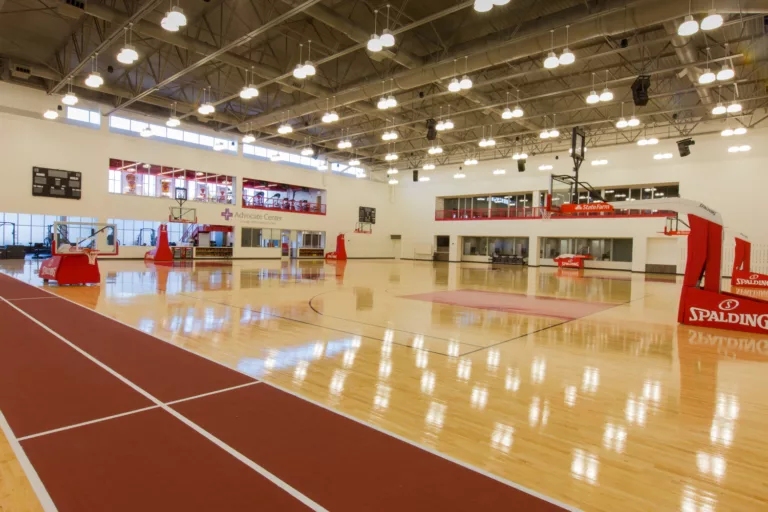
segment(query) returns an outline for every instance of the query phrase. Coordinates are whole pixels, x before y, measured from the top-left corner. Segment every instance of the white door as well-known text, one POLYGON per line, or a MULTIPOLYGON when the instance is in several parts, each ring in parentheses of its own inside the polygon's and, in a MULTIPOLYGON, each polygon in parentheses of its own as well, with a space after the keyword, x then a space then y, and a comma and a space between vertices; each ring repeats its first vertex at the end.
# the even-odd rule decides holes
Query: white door
POLYGON ((393 257, 397 260, 401 259, 401 241, 400 239, 399 239, 392 240, 393 257))

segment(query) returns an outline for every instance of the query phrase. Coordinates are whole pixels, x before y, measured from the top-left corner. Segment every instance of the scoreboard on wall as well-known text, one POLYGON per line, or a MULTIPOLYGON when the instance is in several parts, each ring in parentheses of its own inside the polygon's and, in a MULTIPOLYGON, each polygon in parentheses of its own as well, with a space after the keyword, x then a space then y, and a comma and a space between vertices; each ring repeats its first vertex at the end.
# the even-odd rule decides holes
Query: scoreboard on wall
POLYGON ((376 208, 360 206, 359 209, 359 222, 364 223, 375 224, 376 218, 376 208))
POLYGON ((33 183, 32 192, 33 196, 58 197, 58 198, 79 199, 81 198, 82 177, 80 172, 52 169, 37 167, 33 167, 33 183))

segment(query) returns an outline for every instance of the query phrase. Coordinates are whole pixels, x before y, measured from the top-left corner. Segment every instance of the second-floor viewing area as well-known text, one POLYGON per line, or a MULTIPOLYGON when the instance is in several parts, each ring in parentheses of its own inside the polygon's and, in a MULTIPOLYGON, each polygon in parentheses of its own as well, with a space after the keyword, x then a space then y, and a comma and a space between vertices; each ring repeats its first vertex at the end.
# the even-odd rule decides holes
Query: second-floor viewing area
MULTIPOLYGON (((522 192, 500 193, 453 197, 438 197, 436 201, 435 220, 445 221, 523 219, 542 219, 547 191, 524 191, 522 192)), ((618 216, 633 217, 663 216, 667 213, 655 210, 640 210, 631 208, 631 202, 636 200, 666 197, 679 197, 679 184, 657 184, 603 187, 594 189, 608 202, 627 202, 627 208, 617 208, 611 212, 594 212, 564 215, 553 213, 552 218, 593 217, 605 218, 618 216)), ((553 205, 558 206, 569 203, 574 200, 567 190, 555 190, 552 197, 553 205)), ((594 199, 582 191, 575 201, 579 203, 591 203, 594 199)))
POLYGON ((325 190, 259 180, 243 178, 243 187, 242 206, 245 208, 279 210, 307 214, 326 215, 326 194, 325 190))

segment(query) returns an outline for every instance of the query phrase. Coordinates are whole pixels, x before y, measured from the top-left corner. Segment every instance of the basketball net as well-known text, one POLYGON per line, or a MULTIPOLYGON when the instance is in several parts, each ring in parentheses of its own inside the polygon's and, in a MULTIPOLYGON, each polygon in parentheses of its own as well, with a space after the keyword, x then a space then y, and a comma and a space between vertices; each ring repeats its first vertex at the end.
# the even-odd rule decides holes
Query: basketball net
POLYGON ((100 252, 101 251, 86 248, 82 251, 88 258, 90 266, 91 265, 95 265, 97 261, 97 258, 100 252))
POLYGON ((542 219, 545 220, 551 220, 552 216, 552 212, 551 211, 546 209, 542 209, 541 211, 542 219))

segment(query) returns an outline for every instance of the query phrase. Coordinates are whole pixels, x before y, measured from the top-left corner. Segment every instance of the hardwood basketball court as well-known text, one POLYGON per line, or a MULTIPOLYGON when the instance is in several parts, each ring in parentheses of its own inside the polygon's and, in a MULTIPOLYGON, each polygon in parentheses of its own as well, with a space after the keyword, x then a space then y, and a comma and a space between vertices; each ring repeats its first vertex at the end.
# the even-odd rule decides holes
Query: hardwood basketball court
POLYGON ((379 261, 319 262, 225 262, 172 268, 139 262, 103 260, 101 286, 31 288, 6 276, 40 286, 33 262, 3 263, 0 284, 6 328, 28 340, 36 329, 47 332, 43 347, 23 343, 3 360, 6 387, 15 378, 14 401, 3 413, 40 480, 29 483, 6 439, 3 445, 3 501, 10 510, 40 509, 31 487, 43 486, 61 510, 142 508, 137 488, 157 499, 189 510, 208 505, 236 509, 258 496, 279 511, 301 506, 332 510, 452 509, 717 510, 758 510, 767 496, 759 477, 768 463, 761 453, 761 432, 765 428, 762 361, 768 348, 768 338, 677 326, 675 308, 680 285, 673 278, 587 270, 564 277, 561 270, 463 264, 379 261), (39 375, 13 374, 13 359, 38 358, 39 375), (223 466, 211 482, 210 464, 223 466), (104 485, 104 471, 120 482, 104 485), (147 476, 144 460, 156 468, 147 476))

